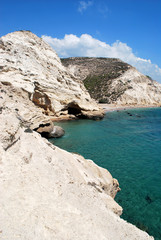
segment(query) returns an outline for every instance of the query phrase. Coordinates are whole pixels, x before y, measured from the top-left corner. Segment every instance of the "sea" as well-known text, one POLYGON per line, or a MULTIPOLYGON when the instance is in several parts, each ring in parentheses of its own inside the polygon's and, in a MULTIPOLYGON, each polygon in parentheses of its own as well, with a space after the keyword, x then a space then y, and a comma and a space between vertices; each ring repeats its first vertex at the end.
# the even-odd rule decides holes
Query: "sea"
POLYGON ((92 159, 96 164, 109 170, 113 177, 119 181, 121 191, 117 193, 115 199, 123 208, 123 213, 121 217, 141 229, 147 232, 155 238, 155 240, 161 240, 161 108, 144 108, 140 109, 131 109, 111 112, 107 112, 103 120, 98 121, 88 120, 81 120, 62 122, 57 124, 65 129, 65 134, 62 138, 49 140, 56 145, 70 152, 76 152, 88 159, 92 159))

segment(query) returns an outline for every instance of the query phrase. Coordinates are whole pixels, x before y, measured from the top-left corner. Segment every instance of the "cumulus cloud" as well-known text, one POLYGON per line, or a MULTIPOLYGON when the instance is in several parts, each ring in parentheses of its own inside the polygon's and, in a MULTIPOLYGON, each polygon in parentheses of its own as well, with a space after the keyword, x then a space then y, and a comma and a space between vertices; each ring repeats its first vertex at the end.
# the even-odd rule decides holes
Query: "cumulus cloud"
POLYGON ((157 65, 152 63, 150 59, 144 59, 136 56, 133 52, 132 48, 130 47, 125 43, 123 43, 119 41, 117 41, 110 45, 110 44, 101 41, 92 37, 91 35, 87 34, 83 34, 79 37, 76 36, 76 35, 70 34, 69 35, 65 35, 63 39, 53 38, 49 36, 42 36, 43 40, 44 40, 51 45, 60 57, 74 57, 78 56, 87 57, 102 57, 119 58, 135 67, 141 72, 146 75, 150 76, 154 79, 161 82, 161 68, 157 65))
POLYGON ((93 5, 93 2, 91 1, 85 2, 87 1, 80 1, 79 4, 78 11, 81 13, 84 11, 89 7, 93 5))

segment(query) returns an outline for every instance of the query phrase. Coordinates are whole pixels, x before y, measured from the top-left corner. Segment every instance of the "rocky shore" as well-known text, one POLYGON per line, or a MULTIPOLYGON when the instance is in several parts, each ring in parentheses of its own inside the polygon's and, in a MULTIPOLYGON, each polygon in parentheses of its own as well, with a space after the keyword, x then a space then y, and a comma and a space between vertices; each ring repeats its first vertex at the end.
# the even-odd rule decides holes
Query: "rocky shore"
POLYGON ((19 239, 24 240, 34 239, 43 240, 55 239, 60 240, 81 239, 102 240, 106 239, 113 240, 142 240, 154 239, 145 232, 128 223, 119 217, 122 212, 122 208, 115 202, 114 198, 116 194, 120 190, 118 181, 112 177, 108 171, 98 166, 91 160, 85 159, 81 156, 77 154, 67 152, 53 145, 46 139, 41 137, 49 133, 54 134, 60 132, 50 119, 68 115, 76 117, 97 119, 102 117, 104 112, 90 96, 79 81, 73 81, 73 76, 62 66, 60 61, 55 52, 44 42, 32 33, 24 31, 20 31, 6 35, 0 39, 0 150, 0 227, 0 239, 11 240, 19 239))
MULTIPOLYGON (((81 155, 69 153, 56 147, 50 143, 38 133, 32 130, 32 119, 26 121, 22 118, 19 112, 20 107, 19 103, 29 118, 29 114, 36 109, 35 105, 30 103, 27 109, 22 104, 28 103, 21 95, 21 91, 11 87, 1 84, 1 96, 0 100, 1 108, 0 119, 1 123, 0 128, 0 149, 1 153, 0 160, 0 208, 1 212, 0 219, 0 235, 2 239, 12 240, 21 239, 74 239, 123 239, 152 239, 148 234, 138 229, 134 226, 126 222, 118 216, 122 214, 122 209, 114 200, 116 193, 120 190, 119 185, 117 180, 112 178, 111 174, 106 170, 99 167, 90 160, 84 159, 81 155), (10 101, 6 101, 9 97, 10 101)), ((38 111, 35 117, 40 118, 38 111)))

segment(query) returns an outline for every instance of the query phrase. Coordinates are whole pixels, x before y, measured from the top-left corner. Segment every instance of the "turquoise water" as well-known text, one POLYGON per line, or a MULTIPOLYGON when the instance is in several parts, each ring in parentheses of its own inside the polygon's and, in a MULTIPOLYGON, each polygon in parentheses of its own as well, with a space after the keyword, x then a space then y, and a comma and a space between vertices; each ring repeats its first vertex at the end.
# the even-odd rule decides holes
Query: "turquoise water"
POLYGON ((154 236, 156 240, 161 240, 161 108, 127 110, 116 112, 109 112, 102 121, 82 120, 66 122, 57 124, 64 128, 66 132, 65 136, 59 139, 54 140, 54 144, 71 152, 78 152, 86 158, 91 159, 99 165, 109 170, 113 177, 117 178, 120 184, 121 190, 117 195, 115 199, 122 206, 124 210, 122 218, 134 224, 141 229, 147 231, 149 234, 154 236))

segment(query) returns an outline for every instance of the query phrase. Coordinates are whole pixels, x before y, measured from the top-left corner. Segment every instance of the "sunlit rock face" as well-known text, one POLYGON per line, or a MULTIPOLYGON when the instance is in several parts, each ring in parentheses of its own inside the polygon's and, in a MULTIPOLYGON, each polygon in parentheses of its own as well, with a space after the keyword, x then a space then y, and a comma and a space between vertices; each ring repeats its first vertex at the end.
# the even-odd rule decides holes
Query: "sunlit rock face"
POLYGON ((68 240, 72 239, 85 240, 89 239, 96 240, 102 240, 106 239, 117 240, 148 240, 153 239, 146 233, 138 229, 134 226, 121 219, 119 216, 122 212, 122 209, 113 199, 116 194, 119 190, 119 185, 117 180, 113 178, 107 170, 99 167, 93 161, 84 159, 82 156, 64 151, 50 143, 44 138, 30 128, 27 122, 21 117, 16 105, 11 101, 7 104, 2 100, 7 99, 7 95, 11 96, 10 87, 1 85, 1 90, 3 90, 0 100, 1 107, 0 112, 0 194, 0 233, 1 239, 10 240, 14 240, 19 239, 23 240, 30 239, 48 240, 53 239, 64 239, 68 240))
POLYGON ((28 31, 18 31, 6 35, 0 39, 0 80, 1 82, 10 84, 27 92, 30 100, 43 109, 46 114, 53 115, 59 112, 68 110, 69 105, 73 105, 75 109, 79 109, 85 111, 92 111, 97 112, 99 108, 95 101, 91 99, 83 84, 70 73, 62 64, 59 58, 53 49, 39 37, 28 31))

